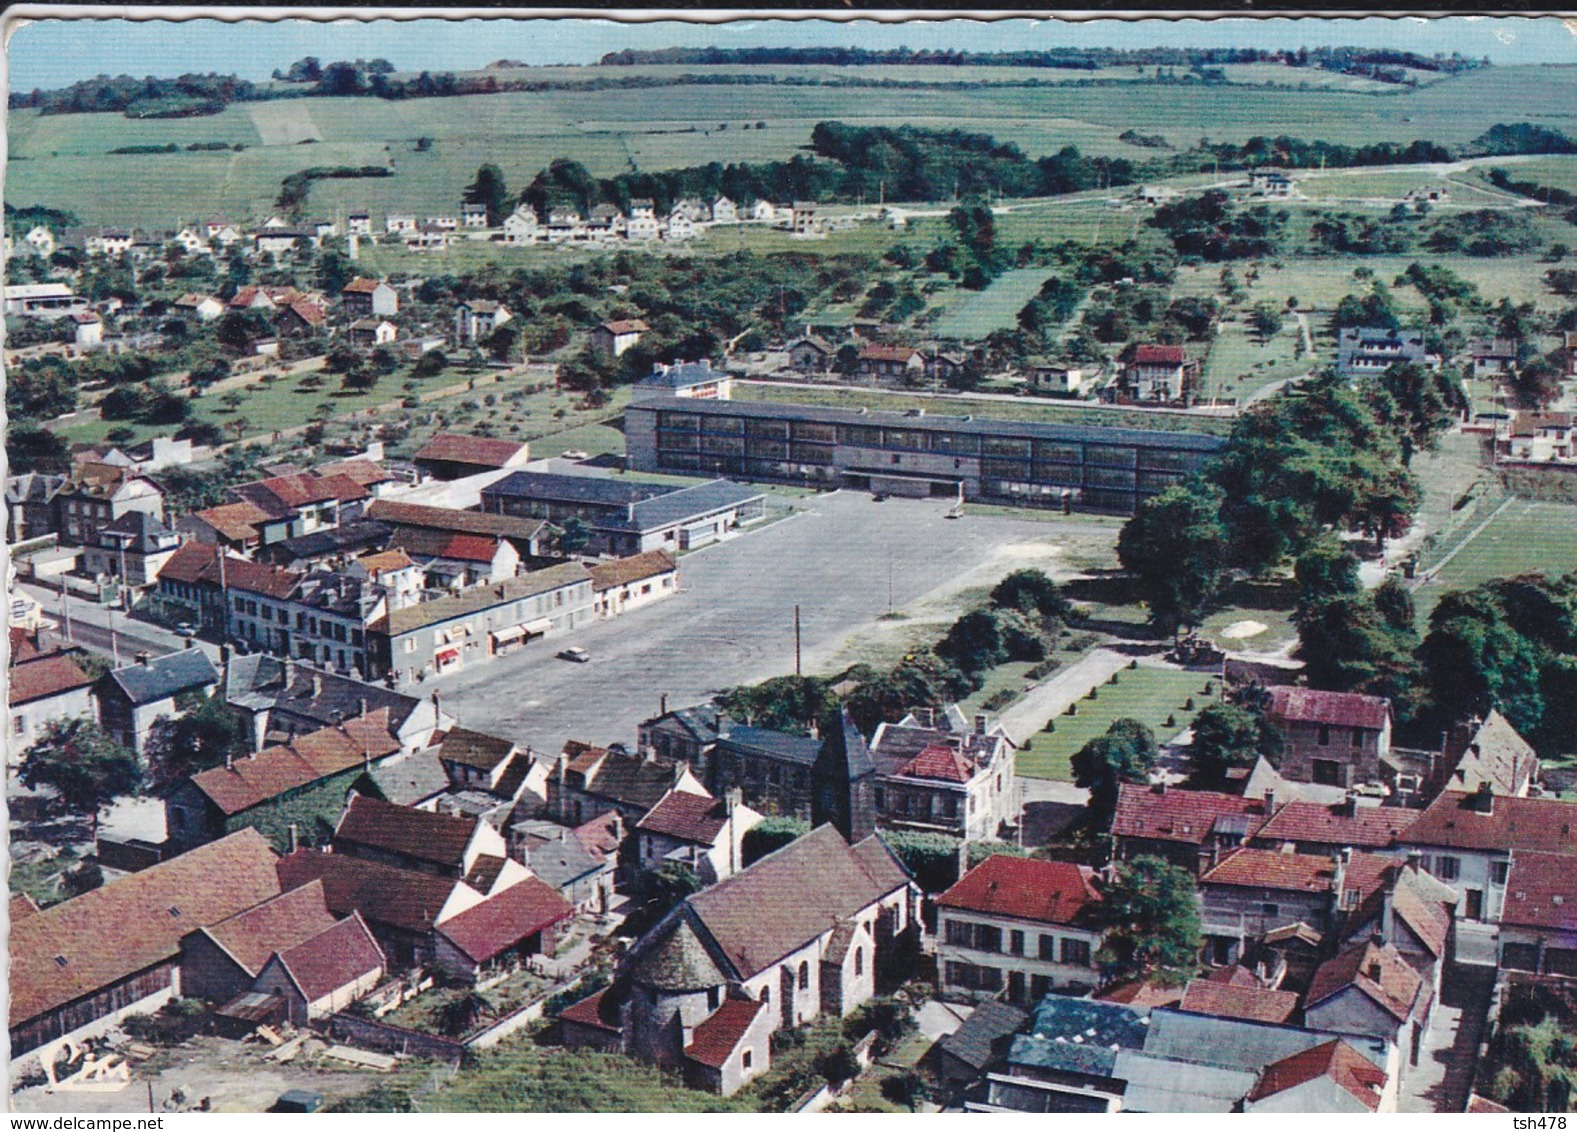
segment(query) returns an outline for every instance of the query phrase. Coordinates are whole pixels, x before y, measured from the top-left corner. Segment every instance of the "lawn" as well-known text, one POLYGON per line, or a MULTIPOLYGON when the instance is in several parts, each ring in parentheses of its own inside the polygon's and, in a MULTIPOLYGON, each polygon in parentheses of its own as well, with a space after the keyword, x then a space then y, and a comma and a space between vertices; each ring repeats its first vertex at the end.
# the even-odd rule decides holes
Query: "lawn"
POLYGON ((1001 702, 993 708, 985 708, 986 701, 1005 692, 1012 692, 1015 700, 1023 688, 1027 672, 1036 666, 1036 662, 1023 662, 1015 661, 999 665, 989 671, 981 688, 961 701, 959 705, 965 715, 972 718, 975 713, 982 711, 1000 712, 1006 704, 1001 702))
POLYGON ((1577 570, 1577 506, 1513 498, 1503 509, 1489 512, 1477 522, 1486 524, 1449 554, 1437 575, 1416 591, 1415 600, 1421 624, 1444 592, 1468 588, 1490 580, 1528 574, 1556 576, 1577 570))
POLYGON ((1284 318, 1282 329, 1265 343, 1240 320, 1224 324, 1211 346, 1203 371, 1203 396, 1208 399, 1232 400, 1241 404, 1271 383, 1298 376, 1308 371, 1315 360, 1307 355, 1299 357, 1297 351, 1301 333, 1298 321, 1290 315, 1284 318))
POLYGON ((984 339, 995 330, 1016 328, 1018 312, 1037 294, 1042 284, 1055 273, 1045 268, 1028 268, 1006 271, 983 290, 971 295, 939 319, 935 325, 935 332, 942 338, 973 340, 984 339))
MULTIPOLYGON (((1021 776, 1072 781, 1071 758, 1086 742, 1104 733, 1113 721, 1123 718, 1136 719, 1150 727, 1159 742, 1164 742, 1189 725, 1194 715, 1211 699, 1203 693, 1209 678, 1208 674, 1170 669, 1142 667, 1117 673, 1118 684, 1099 684, 1096 699, 1081 698, 1075 705, 1077 715, 1060 714, 1050 723, 1054 730, 1034 735, 1032 748, 1017 755, 1017 771, 1021 776), (1192 710, 1184 706, 1191 697, 1195 705, 1192 710), (1168 718, 1174 720, 1171 726, 1165 725, 1168 718)), ((1220 680, 1213 681, 1213 692, 1219 694, 1220 680)))

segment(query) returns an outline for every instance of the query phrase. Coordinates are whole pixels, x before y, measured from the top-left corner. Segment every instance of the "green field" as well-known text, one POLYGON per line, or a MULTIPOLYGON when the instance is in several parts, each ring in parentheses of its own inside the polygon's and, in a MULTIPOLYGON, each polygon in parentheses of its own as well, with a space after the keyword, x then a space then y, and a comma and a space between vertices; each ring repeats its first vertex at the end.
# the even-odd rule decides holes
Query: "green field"
MULTIPOLYGON (((1210 678, 1206 673, 1143 667, 1119 672, 1117 685, 1100 684, 1096 701, 1082 698, 1076 702, 1077 715, 1060 714, 1052 721, 1053 731, 1034 734, 1031 749, 1017 754, 1017 773, 1026 777, 1072 781, 1070 759, 1087 741, 1104 733, 1113 721, 1122 718, 1136 719, 1150 727, 1159 742, 1164 742, 1189 725, 1195 713, 1211 700, 1203 691, 1210 678), (1196 705, 1191 711, 1183 706, 1191 697, 1196 705), (1168 728, 1164 722, 1171 716, 1175 724, 1168 728)), ((1213 682, 1213 693, 1220 694, 1220 680, 1213 682)))
MULTIPOLYGON (((42 204, 75 210, 85 222, 172 226, 171 201, 188 217, 224 213, 239 221, 264 219, 284 173, 313 165, 394 160, 396 175, 386 179, 318 183, 313 210, 451 211, 482 161, 499 163, 512 185, 521 186, 556 156, 575 157, 598 175, 723 162, 790 157, 806 145, 818 121, 971 129, 990 133, 1036 157, 1073 144, 1085 152, 1134 158, 1146 153, 1117 139, 1125 129, 1164 134, 1175 147, 1193 146, 1203 134, 1218 140, 1285 134, 1350 143, 1425 138, 1447 144, 1467 142, 1496 122, 1530 120, 1577 133, 1577 67, 1498 67, 1406 91, 1194 86, 1129 82, 1095 86, 1006 86, 995 68, 969 69, 970 88, 935 85, 960 80, 928 67, 886 67, 878 77, 930 85, 911 87, 681 85, 638 90, 550 91, 388 101, 371 98, 308 98, 232 105, 216 116, 179 120, 130 120, 118 114, 47 115, 24 109, 9 116, 8 200, 17 205, 42 204), (180 153, 166 156, 109 156, 119 145, 218 140, 252 147, 241 153, 180 153), (416 153, 415 138, 435 138, 431 151, 416 153), (158 192, 125 192, 127 185, 158 185, 158 192)), ((1327 77, 1289 73, 1287 81, 1327 81, 1327 77)), ((592 69, 587 76, 610 77, 608 69, 592 69)))
POLYGON ((1298 358, 1296 348, 1302 335, 1296 318, 1289 315, 1284 318, 1281 330, 1264 344, 1240 320, 1224 324, 1212 344, 1203 371, 1203 396, 1208 399, 1235 400, 1241 404, 1273 382, 1285 380, 1306 373, 1317 360, 1308 354, 1298 358))
POLYGON ((1179 412, 1109 409, 1027 397, 986 399, 957 395, 914 395, 860 387, 772 385, 744 381, 734 383, 734 400, 762 401, 850 408, 867 407, 873 410, 903 412, 920 408, 929 413, 1038 422, 1172 430, 1221 434, 1230 430, 1231 419, 1179 412))
POLYGON ((940 318, 935 325, 936 334, 944 338, 971 340, 983 339, 998 329, 1010 329, 1016 327, 1018 313, 1054 272, 1041 267, 1006 271, 983 290, 973 294, 940 318))
POLYGON ((1556 576, 1577 570, 1577 506, 1512 498, 1503 508, 1485 512, 1468 532, 1471 537, 1459 542, 1434 577, 1414 594, 1421 623, 1445 592, 1472 587, 1492 579, 1529 574, 1556 576))

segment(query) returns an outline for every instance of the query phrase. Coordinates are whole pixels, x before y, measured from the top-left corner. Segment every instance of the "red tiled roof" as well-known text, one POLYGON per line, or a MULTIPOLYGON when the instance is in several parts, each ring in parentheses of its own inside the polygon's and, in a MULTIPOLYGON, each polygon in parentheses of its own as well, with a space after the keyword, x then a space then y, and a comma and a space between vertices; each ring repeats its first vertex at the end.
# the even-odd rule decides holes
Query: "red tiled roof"
POLYGON ((273 953, 291 948, 333 925, 336 918, 328 911, 322 882, 315 881, 267 900, 202 930, 217 943, 251 976, 256 976, 273 953))
POLYGON ((1309 1009, 1350 987, 1356 987, 1400 1022, 1409 1017, 1424 985, 1422 977, 1394 947, 1365 942, 1354 945, 1323 964, 1316 970, 1309 987, 1306 1002, 1309 1009))
POLYGON ((414 459, 421 461, 439 461, 465 463, 494 468, 504 468, 517 458, 526 446, 523 442, 451 433, 438 433, 415 453, 414 459))
POLYGON ((1266 715, 1275 722, 1300 722, 1378 730, 1383 728, 1389 718, 1389 701, 1384 698, 1350 693, 1324 691, 1294 686, 1281 685, 1271 689, 1271 702, 1266 715))
MULTIPOLYGON (((1329 891, 1334 881, 1338 861, 1325 856, 1256 849, 1240 849, 1230 854, 1200 877, 1200 885, 1215 884, 1261 889, 1309 892, 1329 891)), ((1386 870, 1398 864, 1392 859, 1372 854, 1354 853, 1346 869, 1344 888, 1358 891, 1360 901, 1379 884, 1386 870)))
POLYGON ((1090 871, 1070 863, 993 855, 967 873, 936 900, 939 906, 1052 924, 1075 924, 1101 899, 1092 884, 1090 871))
POLYGON ((766 1006, 764 1002, 751 999, 730 997, 695 1029, 691 1044, 685 1050, 685 1056, 691 1060, 714 1069, 722 1069, 766 1006))
POLYGON ((1424 846, 1493 851, 1511 850, 1577 854, 1577 840, 1572 836, 1577 827, 1577 805, 1549 798, 1493 796, 1491 814, 1476 811, 1475 795, 1447 790, 1432 802, 1403 836, 1404 843, 1424 846))
POLYGON ((656 833, 707 846, 715 844, 719 834, 727 824, 727 812, 725 803, 708 795, 700 795, 674 790, 668 794, 638 822, 636 828, 649 833, 656 833))
POLYGON ((1360 1054, 1342 1039, 1334 1039, 1266 1066, 1247 1099, 1253 1103, 1304 1084, 1326 1075, 1373 1111, 1377 1111, 1387 1079, 1385 1072, 1360 1054))
POLYGON ((319 304, 309 299, 298 299, 287 304, 287 309, 309 325, 316 326, 324 322, 328 316, 327 310, 319 304))
POLYGON ((445 867, 459 867, 481 819, 429 812, 393 804, 380 799, 353 793, 334 833, 333 844, 362 845, 445 867))
POLYGON ((1122 783, 1111 829, 1112 836, 1176 842, 1201 845, 1210 837, 1216 821, 1221 818, 1243 816, 1253 819, 1251 825, 1257 825, 1264 812, 1263 802, 1220 792, 1167 789, 1161 793, 1154 787, 1122 783))
POLYGON ((380 462, 361 459, 348 459, 320 466, 316 471, 319 476, 330 478, 344 476, 363 487, 380 483, 392 482, 396 478, 380 462))
POLYGON ((248 499, 195 512, 192 516, 206 523, 225 538, 234 541, 246 541, 259 537, 259 525, 269 520, 284 517, 277 512, 269 511, 248 499))
POLYGON ((1474 1094, 1470 1099, 1466 1112, 1473 1114, 1500 1114, 1509 1113, 1511 1110, 1505 1106, 1484 1097, 1474 1094))
POLYGON ((492 563, 499 549, 499 539, 471 534, 457 533, 448 537, 437 557, 467 562, 492 563))
POLYGON ((861 348, 858 356, 860 360, 890 361, 907 364, 911 358, 918 352, 911 348, 870 344, 861 348))
POLYGON ((609 988, 604 988, 582 999, 563 1010, 560 1015, 561 1020, 614 1033, 620 1032, 621 1026, 613 1003, 608 1003, 610 1016, 604 1017, 603 1006, 609 988))
POLYGON ((355 561, 372 575, 404 569, 415 565, 403 550, 397 548, 360 556, 355 561))
POLYGON ((615 830, 621 820, 616 810, 609 811, 574 828, 572 832, 576 838, 599 863, 616 854, 621 843, 621 838, 615 835, 615 830))
POLYGON ((345 285, 342 289, 343 293, 360 294, 371 294, 382 284, 382 280, 358 277, 345 285))
MULTIPOLYGON (((243 591, 282 600, 289 597, 303 575, 279 567, 257 563, 243 558, 227 556, 224 561, 224 583, 228 589, 243 591)), ((216 567, 211 580, 217 583, 219 579, 216 567)))
POLYGON ((438 930, 468 958, 478 964, 484 963, 555 923, 573 916, 574 908, 556 889, 536 877, 530 877, 445 921, 438 930))
POLYGON ((290 509, 331 500, 350 501, 368 498, 369 494, 363 486, 352 477, 342 474, 319 475, 311 472, 303 472, 287 475, 282 475, 238 486, 235 491, 255 503, 258 493, 290 509))
POLYGON ((897 771, 897 775, 903 777, 933 779, 958 783, 967 783, 974 774, 974 764, 958 750, 950 746, 937 744, 925 747, 897 771))
POLYGON ((320 1000, 374 972, 381 972, 385 966, 384 954, 359 914, 354 913, 277 955, 308 1003, 320 1000))
POLYGON ((1183 347, 1176 345, 1141 345, 1136 348, 1135 361, 1139 364, 1181 365, 1185 360, 1185 353, 1183 347))
POLYGON ((1116 984, 1094 995, 1095 1000, 1130 1005, 1140 1008, 1149 1008, 1172 1005, 1181 1001, 1183 988, 1158 986, 1146 978, 1116 984))
POLYGON ((1577 931, 1577 870, 1570 856, 1548 853, 1515 851, 1512 856, 1501 917, 1501 924, 1548 928, 1564 931, 1577 931))
POLYGON ((1257 987, 1262 985, 1259 980, 1252 972, 1240 965, 1235 964, 1229 967, 1219 968, 1207 973, 1204 977, 1205 981, 1241 987, 1257 987))
POLYGON ((640 319, 632 320, 615 320, 602 322, 601 327, 605 330, 616 335, 645 332, 649 330, 649 326, 640 319))
POLYGON ((1294 992, 1196 979, 1188 984, 1180 1004, 1181 1010, 1212 1016, 1278 1024, 1287 1022, 1298 1007, 1298 997, 1294 992))
POLYGON ((71 656, 66 654, 54 654, 12 666, 9 671, 8 704, 13 707, 43 698, 65 694, 92 685, 94 679, 82 670, 71 656))
POLYGON ((545 525, 544 520, 490 514, 402 502, 386 499, 375 499, 367 506, 366 517, 388 523, 393 526, 419 530, 458 531, 511 538, 530 538, 545 525))
POLYGON ((593 589, 600 592, 676 571, 678 567, 674 558, 664 550, 653 550, 607 562, 600 562, 590 565, 593 589))
POLYGON ((303 849, 284 857, 277 863, 280 886, 292 889, 315 879, 322 880, 328 908, 338 916, 360 911, 368 919, 410 931, 421 932, 431 930, 456 888, 463 887, 461 881, 320 850, 303 849))
POLYGON ((1418 817, 1419 811, 1398 807, 1358 806, 1349 815, 1343 803, 1328 805, 1306 802, 1290 802, 1277 810, 1276 814, 1254 834, 1255 840, 1323 843, 1354 847, 1386 848, 1394 844, 1398 836, 1409 828, 1418 817))
POLYGON ((91 995, 144 969, 177 959, 182 935, 227 918, 280 892, 273 851, 257 830, 244 829, 10 924, 9 1016, 12 1027, 80 998, 91 995))
POLYGON ((8 904, 9 923, 15 924, 18 920, 40 914, 40 908, 34 899, 25 893, 13 892, 10 896, 8 904))
POLYGON ((329 727, 298 737, 287 745, 269 747, 253 756, 231 760, 231 765, 214 767, 192 776, 189 781, 227 816, 237 814, 290 791, 359 766, 370 759, 380 760, 400 751, 399 741, 390 735, 389 709, 385 708, 345 720, 339 727, 329 727))

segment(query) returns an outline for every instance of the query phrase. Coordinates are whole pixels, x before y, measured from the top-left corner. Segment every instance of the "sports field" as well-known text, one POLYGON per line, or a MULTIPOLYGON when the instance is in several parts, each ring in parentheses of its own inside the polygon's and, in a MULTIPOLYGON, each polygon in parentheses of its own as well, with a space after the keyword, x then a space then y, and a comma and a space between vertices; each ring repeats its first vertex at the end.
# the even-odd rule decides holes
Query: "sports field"
MULTIPOLYGON (((927 67, 886 67, 880 77, 918 86, 685 85, 632 90, 561 90, 389 101, 370 98, 302 98, 267 104, 235 104, 217 115, 192 119, 132 121, 118 114, 48 115, 25 109, 9 115, 8 199, 17 205, 44 204, 76 211, 86 223, 168 225, 171 200, 197 214, 223 210, 239 221, 263 219, 285 173, 312 165, 365 162, 368 151, 394 159, 397 175, 384 180, 319 183, 314 189, 314 211, 357 208, 422 212, 451 211, 482 161, 498 163, 512 186, 522 186, 554 157, 575 157, 599 175, 721 162, 787 158, 802 150, 816 121, 957 128, 987 132, 1037 157, 1071 144, 1086 152, 1133 158, 1143 153, 1117 136, 1128 129, 1161 134, 1181 149, 1206 136, 1223 141, 1282 134, 1349 143, 1425 138, 1447 144, 1467 142, 1517 109, 1514 119, 1535 121, 1577 134, 1577 67, 1496 68, 1401 92, 1166 84, 1127 82, 1104 85, 1005 86, 992 68, 972 68, 965 87, 927 67), (107 154, 119 146, 220 141, 251 147, 242 153, 180 153, 154 157, 107 154), (125 185, 160 185, 161 193, 125 192, 125 185), (431 149, 416 152, 419 137, 433 138, 431 149)), ((623 69, 588 69, 587 77, 619 77, 623 69)), ((843 68, 840 75, 858 78, 866 68, 843 68)))
POLYGON ((1016 326, 1018 313, 1054 272, 1039 267, 1006 271, 983 290, 971 295, 936 321, 935 332, 942 338, 969 340, 983 339, 998 329, 1010 329, 1016 326))
MULTIPOLYGON (((1059 714, 1049 725, 1054 729, 1033 735, 1031 750, 1018 752, 1016 769, 1021 776, 1072 781, 1070 758, 1088 741, 1104 733, 1113 721, 1123 718, 1137 719, 1153 730, 1158 742, 1165 742, 1190 725, 1193 718, 1212 698, 1203 691, 1210 677, 1202 673, 1170 669, 1142 667, 1117 673, 1118 684, 1102 683, 1096 687, 1097 699, 1082 698, 1075 703, 1076 715, 1059 714), (1183 706, 1192 698, 1193 708, 1183 706)), ((1220 679, 1211 684, 1214 695, 1220 695, 1220 679)))
POLYGON ((1421 624, 1426 622, 1427 614, 1446 591, 1469 588, 1490 580, 1528 574, 1556 576, 1577 570, 1577 506, 1510 498, 1474 524, 1437 565, 1437 573, 1414 593, 1421 624))

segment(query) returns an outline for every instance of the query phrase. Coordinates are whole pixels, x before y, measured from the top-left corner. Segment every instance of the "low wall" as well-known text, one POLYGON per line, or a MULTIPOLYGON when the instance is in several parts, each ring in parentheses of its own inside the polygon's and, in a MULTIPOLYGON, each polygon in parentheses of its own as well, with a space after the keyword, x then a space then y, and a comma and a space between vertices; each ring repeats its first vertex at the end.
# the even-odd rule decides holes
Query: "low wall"
POLYGON ((551 998, 581 984, 583 976, 578 977, 553 987, 539 997, 493 1022, 485 1028, 466 1037, 462 1042, 466 1049, 484 1049, 492 1046, 543 1016, 546 1002, 551 998))
POLYGON ((465 1047, 460 1042, 340 1012, 317 1023, 332 1038, 358 1047, 384 1053, 435 1060, 455 1064, 462 1059, 465 1047))

